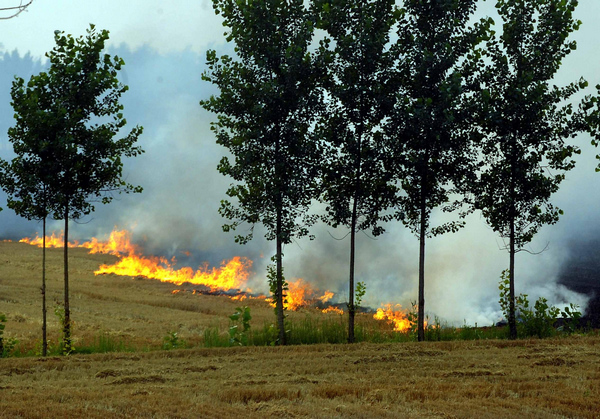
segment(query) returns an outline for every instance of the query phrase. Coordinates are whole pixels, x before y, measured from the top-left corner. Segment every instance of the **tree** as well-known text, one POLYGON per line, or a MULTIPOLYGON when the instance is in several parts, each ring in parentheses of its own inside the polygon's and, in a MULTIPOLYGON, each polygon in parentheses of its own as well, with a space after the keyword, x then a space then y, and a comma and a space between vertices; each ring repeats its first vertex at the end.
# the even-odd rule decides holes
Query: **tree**
POLYGON ((316 143, 311 135, 311 125, 322 97, 317 85, 318 67, 315 56, 308 52, 314 32, 313 20, 301 0, 257 0, 251 1, 213 0, 215 11, 224 17, 224 25, 228 27, 227 40, 235 43, 236 59, 225 55, 218 58, 214 49, 207 52, 208 71, 202 77, 220 88, 220 94, 200 102, 204 108, 217 114, 219 119, 211 125, 218 143, 228 149, 234 160, 224 156, 217 169, 235 181, 226 194, 237 201, 237 205, 227 200, 221 201, 220 214, 232 222, 223 226, 224 231, 234 230, 244 223, 252 225, 248 233, 236 235, 236 242, 244 244, 251 240, 254 224, 261 223, 266 227, 266 239, 276 241, 275 299, 279 334, 279 344, 285 344, 283 258, 282 248, 295 238, 307 235, 309 226, 315 221, 315 217, 308 214, 308 209, 317 192, 318 151, 316 143))
MULTIPOLYGON (((50 170, 53 162, 43 158, 44 154, 44 131, 36 131, 44 125, 33 122, 27 130, 19 130, 19 127, 9 129, 9 139, 28 137, 26 140, 32 148, 26 157, 23 148, 16 150, 18 155, 10 163, 0 159, 0 185, 8 196, 8 207, 17 214, 30 220, 41 220, 43 225, 42 234, 42 284, 41 288, 42 302, 42 356, 47 356, 47 324, 46 291, 46 221, 51 211, 48 191, 49 177, 53 175, 50 170)), ((16 139, 13 145, 20 140, 16 139)), ((31 115, 34 119, 37 115, 31 115)))
POLYGON ((3 15, 0 15, 0 20, 7 20, 13 18, 17 16, 25 10, 34 0, 30 0, 27 2, 22 1, 24 0, 20 0, 18 5, 12 5, 5 7, 0 7, 0 12, 3 15))
POLYGON ((121 139, 113 139, 126 124, 119 99, 128 88, 118 81, 117 73, 125 62, 119 57, 101 53, 110 34, 105 30, 98 32, 91 24, 86 36, 75 38, 60 31, 55 32, 56 47, 46 54, 50 65, 49 70, 31 78, 27 83, 21 78, 16 77, 11 91, 16 123, 9 131, 9 138, 18 157, 10 164, 4 164, 4 184, 8 183, 15 198, 8 202, 20 215, 44 220, 49 213, 54 219, 64 219, 64 307, 63 342, 66 353, 72 348, 69 297, 68 255, 68 219, 77 219, 92 212, 95 202, 110 203, 115 193, 141 192, 141 187, 128 184, 122 179, 123 157, 135 157, 144 151, 134 145, 143 129, 137 126, 121 139))
POLYGON ((488 47, 491 60, 483 86, 488 106, 482 152, 485 164, 476 191, 476 204, 493 230, 508 240, 509 264, 509 327, 511 340, 517 337, 515 310, 515 254, 524 249, 543 225, 556 223, 562 211, 548 201, 565 177, 564 173, 574 167, 573 155, 579 153, 578 148, 565 142, 586 128, 582 125, 581 110, 575 111, 568 99, 587 84, 583 79, 561 88, 551 84, 565 56, 576 48, 576 42, 568 40, 569 35, 577 29, 581 23, 573 18, 577 0, 521 0, 517 1, 499 0, 496 8, 503 22, 501 35, 492 39, 488 47))
POLYGON ((371 230, 375 236, 383 232, 380 222, 385 219, 384 211, 390 206, 395 190, 390 174, 384 167, 385 155, 382 124, 389 111, 388 79, 393 65, 389 51, 389 38, 395 17, 394 0, 376 0, 372 1, 356 0, 316 0, 313 5, 319 17, 317 27, 325 30, 335 43, 333 51, 323 51, 329 56, 325 61, 330 63, 327 85, 329 96, 326 111, 320 124, 320 134, 325 141, 323 164, 323 199, 326 203, 327 222, 334 227, 341 225, 348 227, 350 231, 349 294, 348 311, 349 318, 348 343, 354 342, 355 294, 355 266, 356 232, 362 230, 371 230))
POLYGON ((392 50, 397 60, 395 82, 396 96, 394 110, 387 125, 392 170, 403 188, 397 197, 397 216, 419 239, 418 340, 424 340, 425 308, 424 290, 425 248, 426 238, 447 232, 455 232, 463 225, 464 221, 453 221, 431 228, 431 214, 433 209, 441 206, 445 212, 460 208, 461 200, 452 201, 454 194, 464 190, 476 167, 475 145, 478 137, 477 127, 473 123, 478 114, 477 87, 477 68, 482 64, 482 52, 478 46, 487 33, 490 21, 483 19, 469 28, 468 24, 476 8, 477 0, 406 0, 398 29, 398 39, 392 50))

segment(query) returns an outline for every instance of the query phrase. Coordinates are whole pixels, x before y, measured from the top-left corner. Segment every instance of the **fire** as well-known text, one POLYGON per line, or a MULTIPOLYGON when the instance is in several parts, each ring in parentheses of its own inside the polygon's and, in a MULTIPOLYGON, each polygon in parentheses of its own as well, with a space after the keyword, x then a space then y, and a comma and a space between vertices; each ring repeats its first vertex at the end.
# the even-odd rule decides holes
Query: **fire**
MULTIPOLYGON (((220 291, 241 290, 248 294, 252 293, 251 289, 244 287, 250 276, 252 261, 242 257, 235 257, 228 261, 223 261, 220 267, 210 267, 206 264, 195 270, 190 267, 175 268, 176 262, 175 257, 170 260, 164 257, 150 256, 144 256, 138 246, 132 243, 130 231, 114 229, 107 240, 103 241, 95 238, 81 244, 77 241, 69 242, 69 247, 77 247, 89 249, 90 253, 102 253, 111 254, 119 257, 118 261, 111 265, 102 264, 94 273, 98 275, 103 274, 113 274, 122 276, 145 277, 179 285, 186 283, 208 287, 212 291, 220 291)), ((334 293, 330 291, 321 292, 302 279, 289 282, 285 298, 285 308, 294 311, 304 307, 324 304, 334 298, 334 293)), ((63 247, 63 233, 53 234, 46 238, 46 246, 51 247, 63 247)), ((42 239, 38 236, 33 239, 25 238, 20 241, 42 247, 42 239)), ((263 296, 237 295, 229 297, 241 301, 247 298, 267 298, 263 296)), ((342 309, 331 307, 323 311, 343 314, 342 309)), ((184 291, 174 290, 173 295, 184 291)), ((274 306, 274 302, 269 300, 270 304, 274 306)), ((196 290, 191 291, 195 294, 196 290)))
MULTIPOLYGON (((288 288, 285 292, 284 301, 284 308, 288 310, 295 311, 302 307, 307 307, 313 305, 318 302, 324 303, 334 297, 334 293, 330 291, 325 291, 321 296, 319 290, 314 288, 307 282, 300 278, 295 281, 288 282, 288 288)), ((270 304, 274 307, 276 302, 271 299, 269 299, 270 304)))
POLYGON ((345 314, 343 310, 339 308, 334 306, 330 306, 322 310, 323 313, 336 313, 341 315, 345 314))
POLYGON ((133 255, 140 252, 134 244, 131 243, 131 234, 126 230, 118 230, 114 229, 111 233, 107 241, 101 241, 96 238, 93 238, 89 241, 84 243, 79 247, 90 249, 90 253, 106 253, 119 256, 124 255, 133 255))
POLYGON ((401 305, 397 304, 393 307, 397 310, 392 309, 392 304, 387 304, 382 308, 378 308, 376 312, 373 317, 377 320, 386 320, 390 324, 394 325, 394 331, 404 332, 409 330, 411 328, 412 324, 408 317, 408 313, 402 309, 401 305))
MULTIPOLYGON (((177 284, 190 283, 196 285, 203 285, 213 290, 221 289, 226 290, 243 288, 249 277, 252 263, 249 259, 237 256, 228 261, 223 261, 220 268, 209 268, 207 263, 195 270, 189 267, 185 267, 177 269, 173 266, 176 262, 175 258, 168 260, 163 257, 143 256, 137 246, 131 243, 131 233, 125 230, 114 230, 107 241, 101 241, 95 238, 80 245, 76 242, 70 242, 69 247, 81 247, 89 249, 91 253, 107 253, 119 256, 120 260, 112 265, 101 265, 95 274, 113 274, 125 276, 141 276, 177 284)), ((46 238, 46 243, 53 243, 50 247, 62 247, 62 233, 58 235, 53 234, 46 238)), ((37 237, 33 239, 24 239, 20 241, 41 247, 42 239, 37 237)))
MULTIPOLYGON (((64 236, 63 232, 58 233, 52 232, 51 236, 46 236, 46 248, 62 248, 64 244, 64 236)), ((20 242, 41 247, 43 246, 43 239, 37 233, 35 238, 24 238, 18 241, 20 242)), ((69 247, 78 247, 80 243, 76 242, 68 242, 69 247)))
POLYGON ((326 291, 323 296, 319 297, 318 299, 323 303, 324 303, 332 299, 334 295, 334 293, 330 291, 326 291))

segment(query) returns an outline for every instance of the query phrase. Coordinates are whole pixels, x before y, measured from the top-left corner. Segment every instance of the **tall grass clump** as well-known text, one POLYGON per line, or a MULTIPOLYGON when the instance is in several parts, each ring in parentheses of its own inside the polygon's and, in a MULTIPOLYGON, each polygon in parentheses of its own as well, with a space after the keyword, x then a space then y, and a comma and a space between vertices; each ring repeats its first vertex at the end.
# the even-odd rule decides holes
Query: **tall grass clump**
POLYGON ((123 352, 134 352, 138 349, 129 345, 121 338, 117 339, 104 332, 100 332, 88 342, 83 342, 79 344, 74 353, 83 354, 100 353, 123 352))

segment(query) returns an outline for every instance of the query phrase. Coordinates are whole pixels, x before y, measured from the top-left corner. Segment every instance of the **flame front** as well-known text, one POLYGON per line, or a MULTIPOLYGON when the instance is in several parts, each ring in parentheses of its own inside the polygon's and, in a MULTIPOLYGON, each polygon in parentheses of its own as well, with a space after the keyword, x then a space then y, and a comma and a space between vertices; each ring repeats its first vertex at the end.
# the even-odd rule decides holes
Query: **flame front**
POLYGON ((406 311, 402 309, 401 305, 397 304, 393 307, 397 310, 393 309, 391 304, 387 304, 382 308, 378 308, 376 312, 373 317, 377 320, 385 320, 394 327, 394 331, 404 332, 410 330, 412 323, 409 319, 406 311))
POLYGON ((345 314, 343 310, 339 308, 334 306, 330 306, 322 310, 323 313, 335 313, 341 315, 345 314))
MULTIPOLYGON (((64 236, 63 232, 58 233, 52 232, 51 236, 46 236, 46 248, 62 248, 64 244, 64 236)), ((24 238, 18 241, 20 242, 41 247, 43 246, 43 238, 36 234, 36 238, 24 238)), ((80 244, 76 241, 68 243, 69 247, 78 247, 80 244)))
MULTIPOLYGON (((242 289, 249 278, 252 263, 249 259, 237 256, 228 261, 223 261, 220 268, 209 268, 207 263, 195 271, 188 266, 176 270, 173 266, 176 262, 175 257, 170 261, 163 257, 147 256, 141 255, 138 247, 131 243, 131 233, 125 230, 114 230, 107 241, 101 241, 95 238, 80 245, 78 242, 69 242, 69 247, 80 247, 89 249, 91 253, 107 253, 121 257, 114 265, 101 265, 95 274, 113 274, 125 276, 141 276, 177 284, 190 283, 196 285, 203 285, 213 290, 221 290, 242 289)), ((52 236, 46 238, 46 246, 51 247, 63 247, 62 233, 56 236, 53 232, 52 236)), ((23 239, 20 241, 42 247, 42 240, 39 236, 33 239, 23 239)))
POLYGON ((157 279, 163 282, 169 282, 179 285, 186 283, 206 286, 214 290, 219 289, 227 290, 234 289, 241 289, 248 279, 251 261, 237 256, 229 261, 223 261, 220 268, 209 268, 207 264, 195 271, 189 267, 185 267, 178 269, 173 268, 172 263, 162 257, 147 257, 134 254, 124 257, 113 265, 101 265, 95 274, 112 274, 126 276, 140 276, 157 279))

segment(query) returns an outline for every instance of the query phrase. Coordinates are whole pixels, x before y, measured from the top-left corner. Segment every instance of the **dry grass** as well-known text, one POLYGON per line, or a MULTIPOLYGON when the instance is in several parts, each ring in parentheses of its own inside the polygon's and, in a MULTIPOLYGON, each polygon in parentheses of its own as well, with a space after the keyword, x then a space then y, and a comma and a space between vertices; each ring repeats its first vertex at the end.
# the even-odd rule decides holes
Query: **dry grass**
MULTIPOLYGON (((600 397, 600 338, 596 336, 577 336, 563 339, 511 341, 475 341, 424 343, 328 345, 199 349, 82 355, 42 358, 33 357, 0 359, 0 417, 56 418, 87 417, 182 417, 324 417, 384 418, 461 417, 530 417, 534 418, 599 417, 598 404, 600 397)), ((184 339, 192 340, 206 327, 217 322, 227 325, 226 317, 238 303, 226 298, 170 293, 175 287, 155 281, 117 277, 93 277, 90 273, 102 262, 110 261, 111 257, 87 255, 82 249, 72 251, 73 280, 72 293, 76 336, 80 339, 92 338, 100 329, 138 345, 156 347, 168 331, 178 330, 184 339)), ((8 314, 6 333, 32 345, 39 339, 39 251, 27 245, 0 243, 0 311, 8 314)), ((50 298, 60 300, 61 271, 59 250, 50 252, 50 298)), ((254 321, 272 320, 273 311, 262 302, 251 300, 254 321)), ((56 335, 58 324, 50 326, 56 335)))

